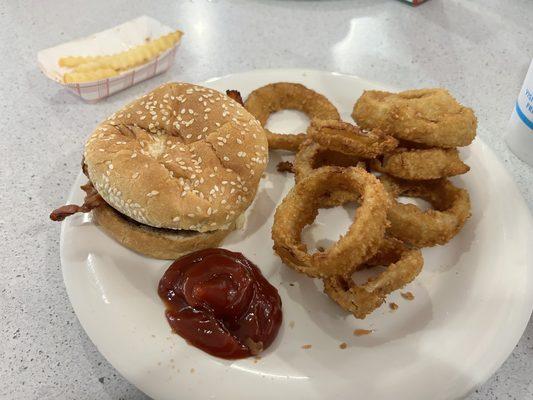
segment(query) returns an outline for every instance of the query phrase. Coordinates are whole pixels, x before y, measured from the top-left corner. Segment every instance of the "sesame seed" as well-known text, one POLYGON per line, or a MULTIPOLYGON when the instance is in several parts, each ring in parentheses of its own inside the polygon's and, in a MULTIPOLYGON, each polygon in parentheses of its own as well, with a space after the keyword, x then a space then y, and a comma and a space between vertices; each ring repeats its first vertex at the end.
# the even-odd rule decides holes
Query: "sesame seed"
POLYGON ((195 216, 196 215, 192 213, 188 213, 187 216, 191 218, 194 218, 195 216))
POLYGON ((147 193, 147 197, 152 197, 157 195, 158 193, 159 195, 159 192, 155 190, 150 191, 152 192, 147 193))
POLYGON ((177 222, 180 221, 180 217, 178 216, 177 216, 173 218, 173 222, 177 222))
POLYGON ((140 174, 141 173, 137 172, 132 175, 132 179, 136 179, 140 174))

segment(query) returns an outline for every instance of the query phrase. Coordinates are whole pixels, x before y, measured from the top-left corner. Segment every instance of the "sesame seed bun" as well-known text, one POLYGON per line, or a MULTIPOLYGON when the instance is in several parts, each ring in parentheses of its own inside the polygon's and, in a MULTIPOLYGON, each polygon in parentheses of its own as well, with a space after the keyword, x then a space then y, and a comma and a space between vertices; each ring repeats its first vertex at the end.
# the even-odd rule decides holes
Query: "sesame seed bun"
POLYGON ((126 216, 142 224, 158 228, 204 232, 228 229, 249 206, 255 197, 259 181, 268 161, 268 146, 265 133, 260 123, 239 104, 225 95, 214 90, 187 83, 168 83, 143 96, 125 107, 100 124, 87 141, 84 155, 88 176, 98 192, 110 206, 126 216))
POLYGON ((109 206, 105 204, 93 209, 93 221, 98 225, 109 235, 125 247, 147 256, 159 259, 176 259, 190 252, 218 246, 221 241, 235 228, 235 224, 224 230, 218 230, 206 232, 175 230, 155 228, 140 224, 121 214, 109 206))

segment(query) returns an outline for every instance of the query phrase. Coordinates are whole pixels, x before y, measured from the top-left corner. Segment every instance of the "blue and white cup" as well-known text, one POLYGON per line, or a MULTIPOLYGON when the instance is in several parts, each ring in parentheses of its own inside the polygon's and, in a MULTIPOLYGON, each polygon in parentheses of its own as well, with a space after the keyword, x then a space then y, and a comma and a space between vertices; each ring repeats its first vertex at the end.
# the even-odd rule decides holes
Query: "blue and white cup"
POLYGON ((525 162, 533 166, 533 60, 532 60, 523 85, 520 92, 508 125, 506 140, 508 146, 515 155, 525 162))

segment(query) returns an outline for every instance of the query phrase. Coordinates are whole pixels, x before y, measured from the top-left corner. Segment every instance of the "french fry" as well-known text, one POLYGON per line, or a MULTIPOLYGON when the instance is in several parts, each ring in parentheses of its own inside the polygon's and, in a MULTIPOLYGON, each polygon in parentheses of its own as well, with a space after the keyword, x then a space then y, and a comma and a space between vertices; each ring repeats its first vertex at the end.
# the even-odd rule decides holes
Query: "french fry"
POLYGON ((68 57, 64 57, 60 58, 58 62, 60 67, 72 68, 76 67, 81 64, 84 64, 90 62, 94 62, 98 60, 101 56, 66 56, 68 57))
POLYGON ((72 72, 65 73, 63 77, 66 83, 76 82, 76 83, 107 78, 116 75, 121 72, 141 65, 156 57, 173 46, 180 40, 183 33, 180 31, 175 31, 168 34, 134 47, 130 49, 117 54, 102 56, 72 56, 64 57, 59 59, 59 66, 72 68, 72 72))
POLYGON ((118 74, 116 70, 108 68, 106 69, 97 69, 90 72, 78 72, 64 73, 63 78, 65 83, 76 83, 89 82, 109 78, 114 76, 118 74))
POLYGON ((83 63, 73 68, 72 72, 79 73, 89 73, 93 71, 105 68, 104 62, 100 61, 90 61, 92 62, 83 63))

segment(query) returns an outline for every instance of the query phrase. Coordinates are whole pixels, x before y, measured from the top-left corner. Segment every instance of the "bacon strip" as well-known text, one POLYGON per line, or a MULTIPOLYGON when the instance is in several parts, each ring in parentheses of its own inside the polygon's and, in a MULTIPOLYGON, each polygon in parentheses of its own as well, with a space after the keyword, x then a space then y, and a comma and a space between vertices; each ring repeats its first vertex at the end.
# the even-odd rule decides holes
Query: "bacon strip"
POLYGON ((62 221, 66 218, 79 212, 83 213, 87 213, 103 204, 105 204, 105 200, 100 196, 90 181, 86 184, 79 187, 86 192, 84 203, 80 206, 74 204, 70 204, 62 206, 53 211, 50 215, 50 219, 54 221, 62 221))
POLYGON ((226 95, 232 99, 240 104, 240 105, 244 106, 244 103, 241 95, 239 91, 237 90, 226 90, 226 95))

